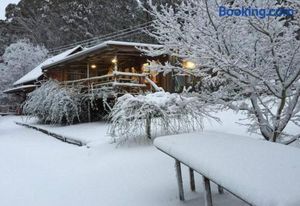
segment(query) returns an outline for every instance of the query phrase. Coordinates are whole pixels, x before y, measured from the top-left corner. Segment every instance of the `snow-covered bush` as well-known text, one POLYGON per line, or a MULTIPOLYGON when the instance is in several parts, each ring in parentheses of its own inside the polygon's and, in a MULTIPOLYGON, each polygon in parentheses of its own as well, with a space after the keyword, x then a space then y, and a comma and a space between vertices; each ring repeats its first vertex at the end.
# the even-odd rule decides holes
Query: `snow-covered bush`
POLYGON ((145 95, 134 96, 130 94, 126 94, 118 99, 111 112, 109 117, 112 123, 109 129, 109 133, 113 136, 115 142, 123 143, 129 140, 143 140, 152 138, 159 135, 174 134, 184 132, 188 132, 202 129, 202 121, 204 116, 208 116, 208 112, 203 107, 204 104, 196 96, 189 96, 186 94, 171 94, 167 92, 158 92, 145 95))
POLYGON ((50 80, 45 83, 41 85, 41 87, 35 90, 29 94, 27 99, 23 106, 23 111, 26 115, 38 117, 40 121, 44 123, 59 124, 71 124, 75 121, 79 121, 80 110, 81 106, 81 99, 78 93, 73 90, 73 89, 60 86, 58 82, 54 80, 50 80))

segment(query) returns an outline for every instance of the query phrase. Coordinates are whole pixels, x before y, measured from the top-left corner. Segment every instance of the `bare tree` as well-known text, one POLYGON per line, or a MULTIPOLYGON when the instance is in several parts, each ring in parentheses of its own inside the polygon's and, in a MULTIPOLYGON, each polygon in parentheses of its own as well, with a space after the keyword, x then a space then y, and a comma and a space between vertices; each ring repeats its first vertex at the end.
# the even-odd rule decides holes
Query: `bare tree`
MULTIPOLYGON (((267 141, 289 143, 300 137, 300 134, 290 134, 285 130, 288 124, 293 123, 300 127, 300 49, 299 32, 299 12, 290 17, 282 16, 251 16, 245 17, 229 15, 223 17, 219 16, 219 6, 224 6, 231 9, 238 9, 244 7, 279 9, 283 7, 295 9, 300 7, 300 3, 296 1, 285 1, 280 3, 271 0, 259 1, 235 1, 225 4, 229 1, 187 0, 177 6, 157 6, 148 0, 150 7, 149 13, 155 18, 154 25, 156 30, 148 33, 164 46, 163 49, 147 51, 152 54, 165 53, 195 62, 197 66, 194 73, 202 76, 208 81, 212 80, 211 75, 207 75, 207 69, 210 73, 218 74, 219 78, 226 78, 229 83, 220 86, 219 90, 212 92, 203 92, 203 96, 208 100, 217 102, 234 109, 246 111, 251 122, 249 128, 253 131, 259 131, 267 141)), ((178 71, 182 71, 182 67, 172 67, 178 71)), ((170 69, 170 65, 165 70, 170 69)))
POLYGON ((4 78, 8 83, 6 86, 8 87, 12 85, 14 81, 18 80, 20 78, 33 69, 39 64, 46 58, 48 54, 48 50, 45 47, 37 45, 33 45, 32 43, 27 40, 22 39, 24 40, 20 40, 17 42, 12 44, 8 47, 6 48, 4 53, 3 55, 3 59, 6 66, 3 70, 4 78))

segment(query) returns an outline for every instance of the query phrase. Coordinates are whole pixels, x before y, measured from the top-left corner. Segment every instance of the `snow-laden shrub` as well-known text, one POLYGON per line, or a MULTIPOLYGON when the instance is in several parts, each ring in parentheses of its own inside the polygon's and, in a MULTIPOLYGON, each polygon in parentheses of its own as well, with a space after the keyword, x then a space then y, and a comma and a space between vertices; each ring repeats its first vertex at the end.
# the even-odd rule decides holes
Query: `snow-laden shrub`
POLYGON ((111 112, 109 117, 112 123, 109 129, 109 133, 113 136, 115 142, 119 143, 123 143, 129 140, 136 140, 152 138, 159 135, 173 134, 193 131, 202 129, 202 121, 204 116, 208 115, 203 106, 204 104, 196 97, 190 97, 186 95, 175 94, 171 94, 167 92, 158 92, 145 95, 134 96, 130 94, 126 94, 118 99, 111 112))
POLYGON ((41 87, 35 90, 28 95, 28 98, 25 102, 23 106, 23 111, 26 115, 38 117, 40 121, 44 123, 59 124, 71 124, 75 121, 79 121, 80 107, 80 98, 78 94, 74 90, 60 86, 58 82, 54 80, 51 80, 41 85, 41 87))

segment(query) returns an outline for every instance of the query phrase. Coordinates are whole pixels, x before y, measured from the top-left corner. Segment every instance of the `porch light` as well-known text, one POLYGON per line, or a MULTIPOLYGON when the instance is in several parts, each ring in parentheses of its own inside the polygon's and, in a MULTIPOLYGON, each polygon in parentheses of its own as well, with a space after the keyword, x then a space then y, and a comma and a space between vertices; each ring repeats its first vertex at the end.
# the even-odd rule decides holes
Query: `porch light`
POLYGON ((195 69, 196 68, 196 64, 194 62, 188 61, 184 61, 183 63, 183 67, 186 69, 195 69))
POLYGON ((91 67, 92 69, 96 69, 97 67, 97 65, 96 64, 92 64, 91 67))
POLYGON ((143 68, 143 72, 149 73, 150 71, 148 67, 149 65, 150 67, 150 63, 144 63, 142 67, 143 68))
POLYGON ((117 63, 117 58, 115 56, 112 60, 112 63, 115 64, 117 63))

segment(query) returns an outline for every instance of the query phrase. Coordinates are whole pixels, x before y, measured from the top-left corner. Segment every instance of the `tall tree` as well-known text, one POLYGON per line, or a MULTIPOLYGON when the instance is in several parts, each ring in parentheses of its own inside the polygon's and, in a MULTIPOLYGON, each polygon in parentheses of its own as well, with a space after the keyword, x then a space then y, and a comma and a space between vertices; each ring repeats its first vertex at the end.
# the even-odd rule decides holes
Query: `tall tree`
POLYGON ((138 2, 135 0, 113 1, 99 0, 92 1, 86 0, 70 0, 66 1, 52 0, 21 0, 18 5, 10 4, 6 10, 6 16, 7 18, 4 26, 12 33, 16 34, 20 37, 27 38, 36 43, 43 44, 48 48, 56 47, 93 37, 106 34, 141 24, 149 21, 149 17, 139 6, 138 2))
MULTIPOLYGON (((250 127, 251 131, 259 130, 265 139, 274 142, 278 141, 288 143, 300 137, 300 134, 289 134, 286 130, 287 124, 292 123, 300 127, 300 43, 298 34, 300 18, 298 13, 291 17, 277 16, 269 16, 265 18, 254 16, 242 17, 230 15, 225 17, 219 15, 219 6, 223 5, 228 9, 237 9, 242 7, 282 9, 282 7, 296 9, 300 8, 299 1, 284 1, 280 3, 271 0, 259 1, 250 1, 244 0, 231 2, 218 0, 214 1, 204 0, 187 0, 175 6, 160 6, 159 8, 149 1, 150 9, 149 11, 155 19, 154 23, 156 30, 150 34, 160 43, 164 45, 163 49, 158 51, 147 51, 151 53, 166 53, 193 61, 198 65, 195 72, 202 75, 206 74, 202 71, 209 70, 221 74, 223 78, 228 79, 230 83, 223 85, 218 91, 206 93, 204 91, 202 97, 212 100, 235 109, 245 111, 251 121, 250 127)), ((182 70, 181 66, 172 69, 182 70)), ((210 80, 212 76, 205 76, 210 80)))
POLYGON ((2 79, 6 81, 9 84, 6 84, 7 87, 11 86, 13 82, 20 78, 30 71, 39 64, 47 57, 48 51, 44 47, 40 46, 36 46, 31 43, 27 40, 20 40, 16 43, 14 43, 7 47, 3 56, 3 61, 4 59, 5 66, 3 69, 4 75, 2 79))

